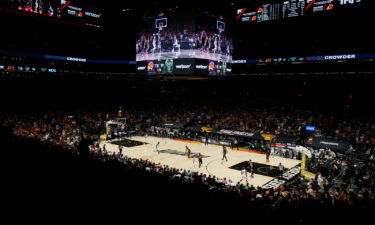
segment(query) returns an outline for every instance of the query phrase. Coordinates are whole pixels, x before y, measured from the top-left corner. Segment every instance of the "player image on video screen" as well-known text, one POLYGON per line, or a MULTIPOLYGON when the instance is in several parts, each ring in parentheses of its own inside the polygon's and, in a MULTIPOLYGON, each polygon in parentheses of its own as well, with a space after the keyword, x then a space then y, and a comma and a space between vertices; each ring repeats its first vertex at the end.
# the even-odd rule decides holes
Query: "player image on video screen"
POLYGON ((136 61, 188 58, 209 59, 232 63, 232 57, 233 47, 232 40, 228 34, 226 24, 222 16, 218 16, 206 15, 204 11, 199 11, 192 9, 183 9, 185 10, 172 11, 168 10, 155 12, 147 12, 142 18, 140 24, 136 42, 136 61))
POLYGON ((57 17, 60 17, 60 9, 66 2, 66 0, 18 0, 18 9, 26 11, 45 15, 57 17))
POLYGON ((207 11, 203 10, 197 14, 196 19, 196 28, 195 32, 197 36, 195 40, 195 47, 199 52, 196 58, 200 58, 205 59, 226 62, 231 63, 232 61, 233 46, 232 39, 230 35, 230 31, 223 17, 215 15, 207 11))

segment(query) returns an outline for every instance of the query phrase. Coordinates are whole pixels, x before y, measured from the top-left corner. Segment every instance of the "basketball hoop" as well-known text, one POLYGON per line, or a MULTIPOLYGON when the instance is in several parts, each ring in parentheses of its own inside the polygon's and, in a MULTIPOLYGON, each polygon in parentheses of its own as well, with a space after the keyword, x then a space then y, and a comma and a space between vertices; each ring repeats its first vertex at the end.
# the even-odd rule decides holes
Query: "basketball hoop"
POLYGON ((159 33, 160 32, 165 28, 167 27, 167 18, 159 18, 161 19, 156 19, 155 22, 155 28, 158 29, 159 33))
POLYGON ((219 32, 219 34, 223 33, 225 30, 225 22, 218 20, 217 23, 217 29, 219 32))

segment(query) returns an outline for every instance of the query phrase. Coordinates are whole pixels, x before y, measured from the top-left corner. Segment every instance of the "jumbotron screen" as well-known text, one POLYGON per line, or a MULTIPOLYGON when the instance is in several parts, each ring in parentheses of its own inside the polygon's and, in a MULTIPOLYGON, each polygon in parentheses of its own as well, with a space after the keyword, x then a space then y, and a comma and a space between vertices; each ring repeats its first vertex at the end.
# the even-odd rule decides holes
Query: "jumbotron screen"
POLYGON ((189 9, 165 9, 167 10, 149 11, 144 12, 137 24, 138 29, 136 43, 136 52, 137 70, 139 74, 154 75, 173 74, 222 76, 231 75, 231 68, 233 48, 230 27, 222 16, 205 10, 189 9))
POLYGON ((274 21, 287 19, 297 17, 308 15, 311 15, 322 12, 334 12, 342 8, 352 7, 356 7, 365 1, 363 0, 279 0, 273 1, 269 0, 265 0, 264 4, 251 7, 243 8, 238 9, 236 19, 244 23, 274 21))
POLYGON ((103 14, 102 9, 93 6, 89 6, 84 4, 79 0, 5 0, 9 2, 9 10, 13 10, 16 12, 28 13, 29 15, 33 15, 37 14, 53 18, 65 20, 73 23, 95 27, 101 27, 103 14))

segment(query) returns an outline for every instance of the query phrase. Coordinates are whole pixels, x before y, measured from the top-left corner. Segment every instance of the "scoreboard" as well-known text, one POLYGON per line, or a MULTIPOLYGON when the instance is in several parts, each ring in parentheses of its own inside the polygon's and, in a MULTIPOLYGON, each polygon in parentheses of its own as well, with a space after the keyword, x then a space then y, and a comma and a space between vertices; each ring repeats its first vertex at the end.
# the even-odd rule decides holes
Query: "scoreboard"
POLYGON ((285 0, 264 4, 256 7, 250 8, 242 8, 237 10, 236 19, 242 22, 257 22, 274 21, 314 14, 320 12, 336 11, 337 9, 349 6, 361 5, 359 4, 363 2, 363 0, 285 0))

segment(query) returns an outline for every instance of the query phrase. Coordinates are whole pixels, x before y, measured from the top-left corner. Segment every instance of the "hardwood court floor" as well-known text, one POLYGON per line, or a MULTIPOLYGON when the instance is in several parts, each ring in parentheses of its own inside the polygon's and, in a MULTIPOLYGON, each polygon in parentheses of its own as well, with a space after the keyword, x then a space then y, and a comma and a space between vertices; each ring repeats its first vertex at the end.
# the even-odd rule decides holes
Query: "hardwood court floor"
MULTIPOLYGON (((222 146, 212 145, 205 146, 204 143, 149 136, 149 137, 134 136, 126 139, 142 142, 147 144, 130 147, 123 147, 123 155, 132 158, 147 160, 180 169, 188 170, 222 178, 230 179, 234 182, 237 182, 241 180, 241 172, 234 166, 250 159, 257 164, 256 170, 260 171, 255 171, 254 178, 250 178, 248 173, 248 179, 249 183, 255 186, 262 186, 275 178, 271 176, 265 176, 267 170, 278 165, 281 162, 287 170, 294 167, 302 162, 298 160, 288 159, 275 156, 270 156, 270 162, 266 162, 266 156, 263 154, 242 149, 238 150, 231 150, 229 147, 227 155, 228 161, 222 161, 222 146), (188 159, 185 153, 185 146, 188 146, 191 150, 192 155, 200 153, 204 156, 201 168, 198 168, 198 164, 196 160, 188 159), (156 149, 156 144, 160 141, 159 149, 161 154, 157 154, 156 149)), ((101 147, 105 143, 107 151, 115 152, 119 152, 118 145, 107 142, 101 142, 101 147)))

